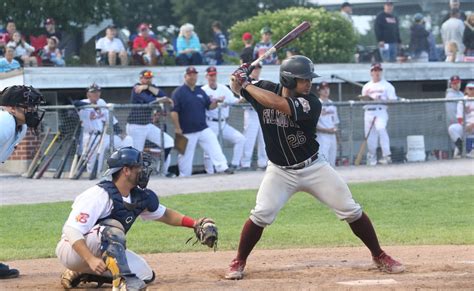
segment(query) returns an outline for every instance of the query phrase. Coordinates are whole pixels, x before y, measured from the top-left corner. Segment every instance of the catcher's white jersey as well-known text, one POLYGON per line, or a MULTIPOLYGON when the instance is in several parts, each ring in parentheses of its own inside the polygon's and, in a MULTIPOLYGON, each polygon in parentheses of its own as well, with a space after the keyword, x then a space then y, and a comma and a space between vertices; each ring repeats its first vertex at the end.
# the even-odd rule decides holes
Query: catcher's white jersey
POLYGON ((0 163, 6 161, 13 152, 17 144, 19 144, 26 134, 27 126, 23 124, 20 131, 16 131, 16 123, 14 117, 10 113, 6 111, 0 110, 0 163))

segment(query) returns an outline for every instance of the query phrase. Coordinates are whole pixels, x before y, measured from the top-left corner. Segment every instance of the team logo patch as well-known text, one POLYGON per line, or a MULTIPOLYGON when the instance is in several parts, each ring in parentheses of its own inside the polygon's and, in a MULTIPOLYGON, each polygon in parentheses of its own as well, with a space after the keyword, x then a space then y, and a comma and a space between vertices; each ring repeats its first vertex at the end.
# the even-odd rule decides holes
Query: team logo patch
POLYGON ((76 216, 76 221, 80 223, 84 223, 83 224, 87 223, 88 217, 89 219, 89 214, 81 212, 80 214, 76 216))
POLYGON ((310 106, 309 101, 308 101, 305 99, 301 97, 298 97, 297 100, 296 107, 298 107, 298 103, 301 104, 304 113, 307 113, 311 110, 310 106))

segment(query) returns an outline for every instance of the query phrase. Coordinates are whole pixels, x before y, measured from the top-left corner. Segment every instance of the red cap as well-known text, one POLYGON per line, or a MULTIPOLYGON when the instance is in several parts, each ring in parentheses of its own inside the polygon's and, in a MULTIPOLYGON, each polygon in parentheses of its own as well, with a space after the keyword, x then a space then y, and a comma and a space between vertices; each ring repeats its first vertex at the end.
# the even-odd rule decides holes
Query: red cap
POLYGON ((215 75, 217 74, 217 70, 216 67, 212 66, 211 66, 206 69, 207 75, 215 75))
POLYGON ((460 77, 458 75, 454 75, 450 78, 450 82, 453 83, 460 83, 461 81, 460 77))
POLYGON ((251 33, 247 32, 245 32, 244 34, 243 32, 242 39, 243 41, 248 40, 254 39, 253 38, 253 37, 251 33))
POLYGON ((379 63, 375 63, 371 65, 371 69, 370 70, 372 71, 377 70, 382 71, 383 69, 381 64, 379 63))
POLYGON ((55 24, 55 20, 52 18, 47 18, 44 22, 45 25, 50 24, 55 24))
POLYGON ((198 72, 194 66, 191 66, 186 69, 186 74, 198 74, 198 72))
POLYGON ((149 25, 145 23, 141 23, 138 28, 139 28, 140 31, 147 30, 149 29, 149 25))

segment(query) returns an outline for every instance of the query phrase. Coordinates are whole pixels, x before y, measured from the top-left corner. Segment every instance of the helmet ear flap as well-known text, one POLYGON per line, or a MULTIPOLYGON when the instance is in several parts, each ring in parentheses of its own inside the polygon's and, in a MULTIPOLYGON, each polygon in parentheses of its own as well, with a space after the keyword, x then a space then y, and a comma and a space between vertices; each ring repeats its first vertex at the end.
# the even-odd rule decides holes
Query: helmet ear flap
POLYGON ((281 85, 291 90, 296 88, 296 83, 297 85, 296 78, 285 76, 280 76, 280 81, 281 85))

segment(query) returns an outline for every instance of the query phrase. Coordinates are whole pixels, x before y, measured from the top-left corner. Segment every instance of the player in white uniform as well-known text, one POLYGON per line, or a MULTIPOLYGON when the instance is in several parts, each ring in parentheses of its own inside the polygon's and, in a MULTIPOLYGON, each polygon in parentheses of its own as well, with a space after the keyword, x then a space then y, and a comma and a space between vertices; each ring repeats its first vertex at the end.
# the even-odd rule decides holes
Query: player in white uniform
MULTIPOLYGON (((97 132, 101 133, 105 130, 107 130, 104 125, 109 123, 109 111, 105 106, 107 105, 106 101, 101 98, 101 87, 94 83, 87 89, 87 98, 76 103, 76 105, 86 105, 93 104, 104 107, 96 108, 84 108, 79 110, 79 115, 83 129, 82 131, 83 137, 82 136, 83 151, 87 151, 84 145, 88 145, 89 148, 100 147, 95 150, 88 161, 87 166, 87 172, 92 172, 96 159, 98 158, 98 165, 97 172, 102 172, 104 157, 106 151, 109 147, 110 141, 110 135, 104 134, 101 142, 99 143, 100 138, 96 138, 93 145, 88 139, 93 138, 97 132), (99 157, 96 157, 96 153, 99 153, 99 157)), ((119 149, 123 147, 133 146, 133 140, 131 136, 124 134, 118 123, 117 119, 113 116, 114 144, 114 148, 119 149)))
MULTIPOLYGON (((267 165, 268 159, 265 149, 265 144, 262 131, 257 113, 251 105, 244 107, 244 129, 243 133, 245 138, 244 150, 241 162, 241 170, 249 170, 251 166, 251 161, 255 145, 257 142, 257 165, 258 169, 265 169, 267 165)), ((258 64, 251 73, 250 77, 252 78, 253 82, 257 82, 260 78, 260 74, 262 69, 262 65, 258 64)), ((245 98, 241 97, 241 102, 246 102, 245 98)))
MULTIPOLYGON (((206 69, 206 77, 208 81, 208 84, 202 87, 211 100, 217 99, 224 100, 220 103, 219 108, 208 110, 206 112, 207 125, 211 128, 218 137, 221 132, 223 140, 228 141, 234 145, 233 150, 233 154, 230 167, 232 169, 237 169, 240 165, 245 143, 245 139, 244 135, 227 123, 230 111, 230 105, 238 103, 239 99, 235 97, 231 90, 227 86, 217 83, 217 71, 216 67, 212 66, 206 69)), ((207 173, 212 175, 214 172, 214 168, 211 160, 208 155, 204 154, 204 166, 207 173)))
MULTIPOLYGON (((4 89, 0 94, 0 104, 3 108, 0 112, 0 163, 5 162, 10 156, 18 145, 26 135, 27 128, 32 128, 35 132, 45 113, 38 114, 38 106, 44 102, 44 99, 40 92, 32 87, 22 86, 12 86, 4 89)), ((19 271, 16 269, 11 269, 6 265, 0 262, 0 279, 7 279, 19 277, 19 271)))
POLYGON ((394 87, 388 82, 382 78, 382 72, 383 70, 381 64, 377 63, 371 66, 371 74, 372 80, 365 84, 362 89, 362 96, 368 97, 375 104, 366 105, 363 107, 364 111, 364 126, 365 136, 366 136, 375 117, 374 127, 368 136, 367 145, 368 149, 367 160, 368 165, 375 166, 377 163, 377 156, 376 152, 379 141, 382 151, 382 159, 378 161, 381 164, 387 164, 391 162, 390 142, 388 133, 386 128, 389 117, 387 111, 387 105, 377 104, 377 101, 397 100, 397 98, 394 87))
POLYGON ((335 167, 337 152, 337 143, 336 134, 338 130, 339 119, 336 106, 332 105, 332 102, 329 98, 330 92, 329 83, 323 82, 317 87, 319 94, 319 99, 322 105, 321 115, 320 116, 317 124, 316 131, 317 136, 316 139, 320 145, 319 150, 319 154, 324 155, 326 159, 327 159, 331 166, 335 167))
POLYGON ((61 285, 67 289, 76 287, 80 282, 90 282, 111 283, 114 278, 114 287, 126 285, 127 290, 145 290, 146 284, 154 280, 155 275, 152 269, 141 256, 126 248, 126 234, 139 215, 143 220, 153 220, 162 222, 172 226, 181 226, 193 228, 197 221, 159 203, 158 196, 151 190, 146 188, 151 171, 150 158, 132 147, 125 147, 113 153, 107 161, 109 168, 104 175, 112 175, 112 181, 103 181, 81 193, 75 200, 68 218, 62 229, 62 236, 56 248, 56 254, 61 264, 67 268, 61 276, 61 285))
MULTIPOLYGON (((474 101, 466 101, 463 107, 463 102, 459 101, 457 105, 457 113, 456 115, 458 122, 453 124, 449 126, 448 130, 451 140, 455 143, 454 158, 458 158, 462 155, 463 141, 463 132, 464 114, 466 119, 465 124, 466 135, 474 135, 474 101)), ((474 98, 474 81, 470 81, 466 86, 467 97, 474 98)), ((472 149, 467 155, 467 157, 474 158, 474 152, 472 149)))

